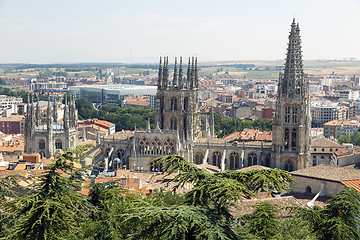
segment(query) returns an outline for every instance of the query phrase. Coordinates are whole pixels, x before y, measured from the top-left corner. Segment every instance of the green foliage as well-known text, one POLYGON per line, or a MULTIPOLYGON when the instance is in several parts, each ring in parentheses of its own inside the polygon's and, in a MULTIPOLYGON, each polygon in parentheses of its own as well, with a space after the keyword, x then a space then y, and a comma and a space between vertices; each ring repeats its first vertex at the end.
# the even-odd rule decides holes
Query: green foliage
POLYGON ((188 203, 196 206, 213 204, 226 215, 228 215, 226 208, 232 203, 236 202, 246 196, 253 196, 256 191, 266 191, 269 193, 273 190, 280 191, 284 189, 288 189, 288 183, 294 182, 293 178, 285 171, 277 169, 259 170, 254 170, 245 172, 229 171, 214 174, 205 172, 204 170, 198 168, 181 156, 175 155, 171 155, 169 156, 160 157, 151 161, 149 165, 160 166, 163 171, 167 172, 167 175, 178 172, 177 176, 172 180, 177 182, 177 184, 174 188, 175 191, 178 187, 184 186, 185 183, 191 183, 195 186, 190 191, 185 194, 188 203))
POLYGON ((90 119, 95 117, 97 113, 97 112, 92 103, 92 102, 85 100, 87 99, 82 98, 81 99, 77 99, 75 102, 76 108, 78 109, 78 113, 79 119, 83 120, 84 119, 90 119))
POLYGON ((132 235, 131 239, 175 239, 189 239, 238 239, 228 223, 225 221, 217 214, 217 210, 213 208, 205 206, 197 206, 179 205, 181 206, 163 207, 146 207, 140 208, 138 212, 128 216, 127 222, 130 222, 139 220, 141 228, 139 232, 132 235))
POLYGON ((67 72, 59 71, 54 72, 49 69, 44 69, 46 70, 41 71, 37 77, 39 79, 46 79, 51 78, 55 76, 62 76, 66 77, 68 76, 67 72))
POLYGON ((340 144, 345 143, 351 143, 355 145, 360 146, 360 132, 357 132, 353 134, 352 135, 348 134, 342 137, 338 137, 340 138, 338 140, 340 144))
POLYGON ((114 182, 96 183, 91 186, 90 193, 90 202, 98 209, 94 211, 87 223, 84 231, 85 239, 126 239, 127 235, 135 232, 138 229, 136 221, 129 223, 124 222, 126 218, 125 214, 129 214, 132 210, 128 210, 134 208, 134 202, 139 201, 139 196, 127 192, 129 191, 118 186, 117 182, 113 181, 114 182))
POLYGON ((127 130, 134 130, 135 125, 139 128, 145 129, 147 126, 147 119, 149 118, 152 126, 154 126, 155 118, 155 114, 154 109, 150 108, 122 108, 118 106, 103 105, 98 111, 94 108, 92 102, 85 100, 87 99, 82 98, 76 100, 76 106, 78 110, 79 114, 79 119, 88 119, 97 118, 101 120, 105 120, 115 124, 116 126, 116 131, 127 130))
POLYGON ((72 162, 78 162, 85 157, 83 152, 88 146, 80 146, 75 149, 69 150, 56 159, 48 168, 45 174, 40 176, 37 183, 32 186, 33 190, 32 194, 17 198, 6 203, 6 209, 17 218, 14 230, 9 239, 63 239, 77 235, 81 227, 80 223, 86 218, 87 212, 91 210, 91 206, 88 202, 85 196, 77 192, 82 182, 82 177, 84 173, 84 169, 78 169, 73 166, 72 162))
POLYGON ((21 91, 14 91, 9 88, 0 87, 0 95, 3 95, 16 97, 20 97, 22 98, 24 103, 27 103, 29 93, 25 91, 19 90, 21 91))
POLYGON ((273 119, 257 119, 254 121, 245 120, 241 120, 237 118, 227 118, 223 117, 220 115, 215 113, 214 116, 214 127, 216 135, 220 138, 234 132, 241 131, 246 128, 260 129, 262 131, 272 131, 273 119))
POLYGON ((279 222, 278 222, 275 214, 276 210, 275 206, 266 201, 257 204, 256 209, 253 213, 248 225, 249 229, 249 233, 258 237, 261 239, 268 239, 272 238, 276 235, 278 234, 279 226, 279 222))
POLYGON ((326 240, 355 239, 360 239, 360 233, 358 227, 360 224, 360 195, 354 188, 345 188, 340 192, 328 201, 328 205, 323 209, 316 207, 310 210, 304 209, 300 209, 300 215, 304 220, 308 221, 311 228, 311 232, 315 234, 319 240, 326 240))
POLYGON ((15 197, 16 195, 15 191, 12 189, 19 186, 18 183, 19 179, 25 180, 24 179, 21 175, 8 175, 0 179, 0 201, 4 201, 6 198, 7 197, 15 197))

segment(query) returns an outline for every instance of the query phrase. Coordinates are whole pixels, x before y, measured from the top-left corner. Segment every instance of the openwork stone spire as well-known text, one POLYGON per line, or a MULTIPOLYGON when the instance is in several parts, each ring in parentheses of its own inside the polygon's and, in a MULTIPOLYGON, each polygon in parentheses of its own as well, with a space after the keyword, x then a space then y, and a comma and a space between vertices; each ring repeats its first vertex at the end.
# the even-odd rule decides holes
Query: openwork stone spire
POLYGON ((302 55, 301 46, 300 32, 299 25, 295 23, 295 18, 292 23, 289 37, 289 41, 287 50, 287 54, 284 73, 280 75, 279 84, 279 91, 282 97, 302 97, 303 93, 302 92, 302 87, 306 82, 306 77, 303 71, 302 55))

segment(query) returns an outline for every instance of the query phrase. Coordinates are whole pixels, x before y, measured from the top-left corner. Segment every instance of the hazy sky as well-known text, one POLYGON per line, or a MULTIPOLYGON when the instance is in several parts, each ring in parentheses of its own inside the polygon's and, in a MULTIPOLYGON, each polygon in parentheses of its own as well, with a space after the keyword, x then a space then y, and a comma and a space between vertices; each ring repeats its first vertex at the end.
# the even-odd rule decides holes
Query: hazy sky
POLYGON ((294 16, 300 24, 304 59, 340 59, 354 57, 360 60, 360 0, 354 0, 239 0, 181 0, 175 1, 163 0, 4 0, 0 0, 0 63, 67 63, 90 62, 157 62, 160 55, 179 56, 198 56, 200 61, 215 60, 278 60, 285 58, 287 39, 291 23, 294 16))

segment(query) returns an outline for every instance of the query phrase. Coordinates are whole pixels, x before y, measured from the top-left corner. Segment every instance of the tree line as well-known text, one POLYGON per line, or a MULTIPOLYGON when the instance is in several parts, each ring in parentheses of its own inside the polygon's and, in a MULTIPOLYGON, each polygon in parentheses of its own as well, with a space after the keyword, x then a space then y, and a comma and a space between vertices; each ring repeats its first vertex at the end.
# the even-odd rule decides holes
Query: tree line
MULTIPOLYGON (((76 105, 79 115, 79 119, 87 119, 96 118, 114 123, 117 131, 126 130, 133 130, 135 125, 139 128, 147 128, 147 119, 150 118, 151 128, 155 128, 155 111, 151 108, 124 108, 117 106, 103 105, 98 111, 94 108, 92 103, 83 98, 76 100, 76 105)), ((254 121, 242 120, 235 118, 227 118, 215 113, 214 116, 214 126, 215 134, 220 138, 226 135, 237 131, 241 131, 246 128, 251 128, 258 129, 262 131, 272 131, 273 119, 258 119, 254 121)))
POLYGON ((17 175, 9 175, 0 179, 0 239, 27 239, 31 240, 50 239, 105 239, 170 239, 177 240, 200 239, 220 239, 224 240, 241 239, 293 239, 322 240, 359 239, 360 195, 354 188, 346 188, 329 200, 324 208, 316 207, 311 209, 298 207, 287 209, 290 214, 285 218, 277 214, 285 209, 265 201, 256 205, 254 212, 239 216, 233 214, 236 208, 241 207, 243 199, 255 196, 260 192, 265 193, 288 190, 288 184, 294 181, 288 172, 277 169, 260 169, 244 172, 232 171, 209 173, 188 162, 185 158, 175 155, 161 157, 153 160, 150 165, 161 165, 165 175, 173 174, 175 186, 172 191, 154 191, 149 195, 129 191, 121 187, 121 183, 116 181, 97 183, 91 181, 89 194, 80 193, 87 169, 74 167, 73 162, 81 162, 85 157, 84 152, 89 146, 82 146, 61 154, 46 169, 45 173, 37 177, 36 181, 20 194, 14 190, 22 179, 17 175), (179 188, 185 184, 191 184, 193 189, 183 194, 177 193, 179 188))
POLYGON ((360 132, 356 132, 353 134, 349 134, 342 136, 338 138, 338 142, 341 144, 346 143, 350 143, 355 145, 360 146, 360 132))

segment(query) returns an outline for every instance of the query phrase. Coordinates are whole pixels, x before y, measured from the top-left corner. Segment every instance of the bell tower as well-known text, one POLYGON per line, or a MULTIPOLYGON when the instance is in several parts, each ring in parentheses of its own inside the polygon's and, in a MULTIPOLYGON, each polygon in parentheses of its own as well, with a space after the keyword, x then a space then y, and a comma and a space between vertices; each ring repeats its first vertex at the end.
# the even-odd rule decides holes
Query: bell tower
POLYGON ((310 166, 310 152, 311 140, 310 136, 311 126, 310 100, 309 89, 309 82, 307 76, 303 71, 301 44, 299 24, 295 24, 295 18, 292 23, 290 32, 284 73, 280 73, 279 77, 277 103, 275 119, 273 127, 273 144, 272 148, 274 155, 274 161, 273 166, 282 169, 291 171, 305 168, 310 166))
POLYGON ((201 123, 198 90, 199 81, 198 76, 197 58, 189 58, 186 76, 184 76, 183 71, 182 59, 180 56, 179 63, 175 57, 175 60, 173 73, 170 77, 168 61, 168 57, 160 58, 158 84, 156 106, 156 120, 158 125, 161 130, 175 130, 179 131, 179 136, 181 140, 190 143, 200 136, 201 132, 201 123))

